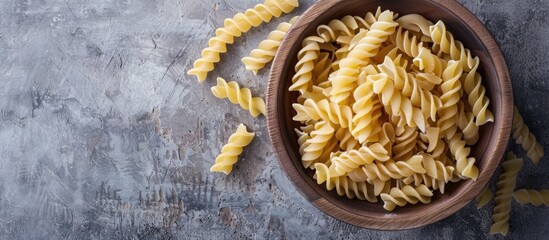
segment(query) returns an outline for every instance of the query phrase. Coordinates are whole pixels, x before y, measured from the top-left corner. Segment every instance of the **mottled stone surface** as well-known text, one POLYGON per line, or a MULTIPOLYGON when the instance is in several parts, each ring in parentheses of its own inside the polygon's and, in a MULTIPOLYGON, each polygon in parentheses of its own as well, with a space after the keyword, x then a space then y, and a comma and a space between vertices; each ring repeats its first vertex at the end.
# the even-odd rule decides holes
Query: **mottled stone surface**
MULTIPOLYGON (((316 209, 299 194, 281 170, 269 142, 263 117, 254 119, 245 111, 223 100, 215 99, 210 92, 214 77, 220 75, 251 88, 254 94, 264 96, 268 73, 264 69, 257 77, 245 69, 239 60, 260 42, 278 23, 290 19, 289 15, 251 31, 233 45, 209 80, 202 84, 185 74, 223 19, 252 6, 260 0, 93 0, 2 0, 0 4, 0 196, 0 239, 88 239, 132 238, 153 239, 186 238, 313 238, 436 239, 489 238, 491 205, 478 211, 473 203, 453 216, 432 225, 412 230, 390 232, 366 230, 337 221, 316 209), (241 121, 258 133, 256 139, 247 149, 231 175, 212 174, 208 170, 226 140, 241 121)), ((544 146, 549 146, 549 75, 548 55, 549 43, 549 5, 547 0, 506 1, 486 0, 461 1, 485 24, 500 45, 508 63, 513 82, 516 102, 530 127, 544 146)), ((549 234, 547 219, 549 208, 523 206, 513 203, 510 237, 527 239, 546 238, 549 234)), ((545 156, 538 167, 527 161, 517 181, 520 188, 549 188, 549 159, 545 156)), ((301 0, 302 5, 296 12, 303 12, 313 1, 301 0)), ((511 143, 509 148, 525 158, 525 152, 511 143)))

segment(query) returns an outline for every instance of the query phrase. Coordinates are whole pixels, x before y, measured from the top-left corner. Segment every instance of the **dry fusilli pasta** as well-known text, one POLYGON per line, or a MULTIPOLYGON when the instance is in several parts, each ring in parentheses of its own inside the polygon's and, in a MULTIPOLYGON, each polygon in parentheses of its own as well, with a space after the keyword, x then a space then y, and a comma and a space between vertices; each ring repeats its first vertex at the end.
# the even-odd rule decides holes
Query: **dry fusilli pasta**
POLYGON ((511 152, 509 152, 507 160, 503 164, 503 171, 500 175, 497 182, 497 189, 495 199, 495 205, 492 216, 493 223, 490 229, 490 233, 493 234, 499 233, 505 236, 507 234, 509 227, 508 221, 511 208, 511 202, 513 193, 516 183, 516 177, 523 164, 523 161, 511 152))
POLYGON ((232 104, 238 104, 244 109, 249 111, 252 116, 256 117, 260 114, 266 115, 265 114, 266 109, 264 99, 257 97, 252 97, 251 92, 248 88, 240 88, 237 82, 233 81, 227 83, 223 78, 219 77, 217 79, 217 85, 211 88, 212 93, 218 98, 228 98, 232 104))
POLYGON ((542 190, 533 190, 521 189, 514 192, 514 197, 517 201, 518 202, 523 205, 527 204, 531 204, 535 206, 539 206, 544 205, 549 208, 549 190, 546 189, 542 190))
POLYGON ((255 135, 254 133, 247 132, 246 127, 242 124, 240 124, 235 133, 230 136, 228 142, 222 149, 221 154, 217 156, 215 160, 215 164, 210 168, 210 171, 215 172, 222 172, 228 175, 232 170, 233 166, 237 161, 239 156, 242 152, 244 147, 248 145, 253 139, 255 135))
POLYGON ((214 69, 214 64, 220 61, 220 54, 227 52, 227 45, 233 43, 235 38, 239 37, 246 32, 252 27, 256 27, 260 25, 264 22, 268 22, 274 17, 278 17, 283 13, 288 13, 299 6, 298 0, 265 0, 264 4, 257 4, 253 9, 248 9, 243 13, 238 13, 233 16, 233 18, 227 18, 224 22, 224 27, 216 29, 216 36, 210 39, 208 43, 208 47, 201 52, 202 57, 194 62, 193 68, 188 71, 187 74, 197 76, 198 80, 201 82, 205 80, 208 73, 214 69))

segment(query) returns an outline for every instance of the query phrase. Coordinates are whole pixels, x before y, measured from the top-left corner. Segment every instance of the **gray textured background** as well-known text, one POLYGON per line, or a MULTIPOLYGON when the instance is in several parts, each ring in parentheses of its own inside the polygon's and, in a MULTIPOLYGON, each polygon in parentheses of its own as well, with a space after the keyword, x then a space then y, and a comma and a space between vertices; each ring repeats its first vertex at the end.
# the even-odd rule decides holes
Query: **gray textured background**
MULTIPOLYGON (((419 239, 488 238, 492 205, 477 211, 472 204, 451 217, 430 226, 406 231, 387 232, 366 230, 340 222, 322 213, 301 197, 280 169, 269 142, 263 117, 254 119, 245 111, 223 100, 215 99, 209 91, 214 76, 221 75, 251 88, 254 94, 263 96, 267 80, 267 70, 256 76, 245 70, 239 59, 246 54, 280 22, 291 17, 287 16, 249 32, 231 48, 208 81, 201 85, 185 74, 223 19, 254 5, 259 0, 140 0, 0 0, 0 7, 0 172, 0 239, 173 238, 179 237, 198 238, 334 238, 419 239), (244 154, 231 175, 213 174, 208 171, 221 147, 240 122, 246 123, 258 136, 244 154)), ((529 125, 543 145, 549 146, 549 99, 548 60, 549 38, 549 4, 547 0, 504 1, 488 0, 460 1, 486 25, 501 47, 510 68, 516 101, 529 125)), ((512 204, 510 238, 546 238, 549 234, 548 209, 512 204)), ((537 168, 527 161, 518 181, 518 187, 549 188, 549 158, 545 157, 537 168)), ((313 1, 301 0, 302 6, 295 12, 303 12, 313 1)), ((510 147, 523 157, 525 152, 511 143, 510 147)))

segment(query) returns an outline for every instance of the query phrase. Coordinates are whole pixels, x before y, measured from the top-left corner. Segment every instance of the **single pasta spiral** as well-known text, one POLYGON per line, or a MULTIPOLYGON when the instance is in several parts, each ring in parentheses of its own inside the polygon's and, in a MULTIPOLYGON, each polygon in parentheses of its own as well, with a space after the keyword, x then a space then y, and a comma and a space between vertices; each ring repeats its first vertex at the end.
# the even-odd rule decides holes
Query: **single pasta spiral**
POLYGON ((374 160, 383 161, 389 160, 388 153, 382 145, 378 143, 376 143, 369 146, 363 146, 357 150, 353 150, 343 153, 339 156, 332 159, 332 174, 336 176, 344 175, 344 174, 352 171, 357 168, 361 165, 370 164, 374 162, 374 160))
POLYGON ((401 188, 393 187, 388 194, 384 193, 383 192, 380 196, 384 204, 384 208, 389 211, 392 211, 397 205, 402 207, 409 203, 411 204, 415 204, 419 202, 426 203, 431 203, 431 197, 433 194, 426 185, 421 185, 414 188, 414 187, 407 185, 401 188))
POLYGON ((455 133, 449 140, 449 146, 451 154, 455 157, 456 161, 456 169, 459 174, 462 178, 470 178, 474 180, 478 179, 479 169, 474 165, 475 161, 476 161, 474 157, 468 157, 471 151, 471 149, 465 146, 466 142, 462 140, 463 133, 455 133))
POLYGON ((224 22, 224 27, 216 29, 216 36, 210 39, 208 43, 208 47, 201 52, 202 57, 195 61, 193 68, 188 71, 187 75, 196 75, 200 83, 205 80, 208 73, 214 69, 214 64, 220 61, 220 54, 227 52, 227 45, 234 43, 234 39, 246 32, 252 27, 256 27, 260 25, 264 22, 268 22, 274 17, 278 17, 283 13, 288 13, 299 6, 298 0, 265 0, 264 4, 258 4, 252 9, 248 9, 243 13, 238 13, 233 16, 233 18, 227 18, 224 22))
POLYGON ((344 128, 339 128, 336 132, 335 136, 340 143, 339 145, 342 151, 343 150, 352 150, 360 146, 359 142, 355 139, 349 130, 350 129, 344 128))
POLYGON ((325 164, 320 163, 316 163, 315 166, 316 171, 315 176, 318 184, 326 183, 326 188, 329 190, 336 188, 336 192, 337 192, 339 196, 346 196, 350 199, 357 198, 361 200, 366 200, 370 202, 377 202, 377 197, 374 195, 372 186, 365 182, 357 182, 352 180, 346 176, 339 176, 335 177, 330 174, 329 167, 325 164))
POLYGON ((544 205, 549 208, 549 190, 533 190, 521 189, 514 192, 514 197, 517 201, 518 202, 523 205, 526 204, 531 204, 535 206, 539 206, 544 205))
POLYGON ((464 108, 463 103, 460 103, 459 106, 460 111, 458 117, 458 126, 462 132, 463 133, 463 137, 466 142, 467 145, 474 145, 479 139, 479 126, 476 125, 474 119, 474 114, 471 112, 465 112, 464 108))
POLYGON ((239 156, 242 152, 244 147, 248 145, 251 142, 255 135, 254 133, 247 132, 246 127, 242 124, 240 124, 235 133, 230 136, 228 142, 222 149, 221 154, 216 157, 214 165, 210 169, 211 172, 222 172, 228 175, 232 170, 233 166, 237 161, 239 156))
POLYGON ((315 62, 318 58, 320 52, 320 48, 319 43, 324 43, 323 39, 317 36, 312 36, 305 38, 302 42, 302 49, 298 53, 298 61, 295 67, 296 74, 292 78, 292 84, 289 88, 290 91, 300 91, 301 93, 305 92, 310 89, 313 82, 312 77, 313 79, 312 72, 315 66, 315 62))
POLYGON ((529 130, 528 126, 526 126, 521 115, 520 114, 517 107, 514 106, 513 120, 512 127, 512 135, 516 142, 516 143, 522 145, 523 149, 527 151, 527 156, 531 159, 534 164, 538 164, 541 158, 544 154, 544 150, 540 143, 536 139, 536 138, 529 130))
POLYGON ((415 155, 405 161, 395 161, 391 159, 384 162, 377 162, 363 166, 360 170, 353 173, 359 178, 364 178, 368 180, 373 180, 378 179, 381 181, 388 181, 392 179, 398 179, 405 178, 411 176, 416 173, 424 174, 426 171, 422 164, 423 160, 423 156, 419 155, 415 155))
POLYGON ((233 81, 227 83, 223 78, 219 77, 217 79, 217 85, 211 88, 212 93, 218 98, 228 98, 232 104, 239 104, 243 108, 251 113, 251 115, 255 117, 261 114, 265 115, 266 111, 265 103, 263 99, 258 97, 252 97, 251 92, 248 88, 240 88, 237 82, 233 81))
POLYGON ((376 55, 381 45, 395 30, 397 24, 394 20, 394 13, 390 11, 385 11, 378 17, 377 22, 373 23, 370 29, 364 38, 360 40, 358 44, 350 51, 346 58, 342 59, 339 63, 339 67, 338 74, 334 76, 332 83, 333 87, 330 94, 332 102, 340 103, 344 102, 351 94, 352 90, 356 87, 356 83, 359 73, 360 68, 364 67, 369 62, 370 58, 376 55))
POLYGON ((462 73, 462 69, 460 63, 455 61, 450 61, 447 68, 444 71, 442 76, 443 82, 442 80, 441 89, 442 93, 441 100, 443 105, 439 109, 439 113, 440 117, 437 123, 437 127, 439 127, 441 136, 450 138, 456 133, 457 129, 456 122, 457 124, 459 110, 457 105, 460 100, 459 90, 461 87, 461 83, 459 79, 462 73))
POLYGON ((413 128, 408 127, 404 126, 395 128, 396 136, 392 151, 394 155, 393 158, 398 161, 409 159, 414 153, 415 148, 417 140, 418 132, 413 128))
POLYGON ((328 122, 322 121, 315 124, 315 129, 310 133, 310 138, 305 141, 306 146, 304 150, 304 154, 302 156, 302 163, 306 168, 313 164, 315 160, 318 160, 325 151, 326 153, 329 149, 327 147, 332 140, 334 133, 334 129, 328 122))
POLYGON ((402 26, 397 28, 395 33, 390 37, 390 41, 398 47, 398 49, 405 53, 408 57, 416 58, 419 54, 420 49, 423 47, 423 42, 414 35, 409 32, 408 30, 404 30, 402 26))
POLYGON ((497 182, 497 190, 495 198, 495 205, 492 216, 493 224, 491 225, 490 232, 492 234, 499 233, 503 235, 507 235, 509 227, 508 221, 511 208, 511 202, 513 193, 516 183, 516 177, 522 166, 523 161, 511 152, 509 152, 507 160, 503 164, 503 171, 500 175, 497 182))
POLYGON ((303 105, 297 103, 292 105, 295 110, 297 114, 293 118, 294 121, 306 121, 310 119, 317 121, 318 120, 323 120, 328 121, 334 124, 339 125, 344 128, 352 127, 352 111, 350 107, 344 106, 329 102, 329 100, 324 99, 317 102, 310 98, 305 101, 303 105))
MULTIPOLYGON (((368 138, 372 135, 377 133, 380 129, 373 126, 378 126, 378 118, 382 115, 381 108, 382 107, 377 96, 373 93, 373 82, 367 81, 359 86, 354 92, 353 97, 354 95, 355 102, 352 106, 352 109, 355 114, 353 118, 353 128, 352 135, 361 143, 366 142, 368 138)), ((361 72, 361 76, 366 77, 361 72)))
POLYGON ((468 102, 471 107, 474 114, 476 118, 476 125, 479 126, 486 124, 488 122, 493 122, 494 118, 493 114, 488 108, 489 103, 490 101, 486 95, 485 87, 481 84, 482 80, 481 75, 477 72, 480 62, 477 56, 474 60, 475 62, 473 67, 467 74, 463 82, 464 89, 468 96, 468 102))
POLYGON ((252 71, 257 76, 257 72, 273 59, 280 45, 286 34, 296 20, 300 16, 295 16, 288 22, 284 22, 279 24, 276 30, 271 32, 266 39, 259 43, 258 47, 250 52, 250 56, 242 58, 242 62, 243 62, 247 70, 252 71))
POLYGON ((446 26, 442 21, 438 21, 434 26, 430 26, 429 30, 431 37, 433 41, 440 49, 444 53, 448 54, 452 60, 459 61, 464 71, 468 72, 472 69, 475 64, 473 57, 469 49, 465 48, 463 44, 459 41, 456 41, 453 36, 450 32, 446 31, 446 26))
MULTIPOLYGON (((408 14, 403 16, 402 16, 395 21, 404 29, 415 32, 420 33, 429 38, 424 38, 430 40, 430 27, 434 24, 421 15, 417 14, 408 14)), ((421 41, 426 41, 423 37, 421 41)))

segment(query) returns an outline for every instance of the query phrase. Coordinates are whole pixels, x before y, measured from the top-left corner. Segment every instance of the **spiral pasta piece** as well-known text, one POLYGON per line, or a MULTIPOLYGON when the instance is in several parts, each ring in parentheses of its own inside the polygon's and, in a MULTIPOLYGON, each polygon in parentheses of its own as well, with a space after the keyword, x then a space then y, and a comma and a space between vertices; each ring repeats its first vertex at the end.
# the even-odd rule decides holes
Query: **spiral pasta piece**
POLYGON ((302 161, 303 165, 307 168, 314 163, 314 161, 318 160, 324 152, 328 149, 326 148, 329 144, 334 134, 334 129, 328 122, 322 121, 315 124, 314 130, 310 133, 310 138, 305 141, 307 145, 304 149, 304 153, 302 156, 302 161))
POLYGON ((442 21, 438 21, 437 23, 429 28, 430 35, 434 43, 438 45, 438 46, 442 52, 448 54, 452 60, 459 61, 464 71, 468 72, 472 69, 475 64, 475 61, 469 49, 465 48, 463 44, 459 41, 455 40, 451 32, 446 31, 446 26, 442 21))
POLYGON ((392 151, 394 156, 393 157, 395 160, 400 161, 408 159, 412 156, 414 152, 417 139, 418 133, 414 128, 406 127, 397 127, 395 130, 396 136, 392 151))
POLYGON ((254 133, 247 132, 246 127, 242 124, 240 124, 235 133, 230 136, 228 142, 222 149, 221 154, 216 157, 214 165, 210 169, 211 172, 222 172, 228 175, 232 170, 233 166, 237 161, 239 156, 242 152, 244 147, 248 145, 253 139, 255 135, 254 133))
POLYGON ((447 68, 444 71, 442 77, 443 81, 441 87, 442 94, 441 99, 443 105, 439 109, 439 113, 440 117, 437 123, 437 127, 439 127, 441 136, 445 136, 450 138, 456 133, 457 129, 457 123, 459 110, 457 105, 460 99, 459 91, 461 87, 461 83, 459 79, 462 73, 462 69, 460 63, 454 61, 450 61, 447 68))
POLYGON ((220 54, 227 52, 227 45, 234 43, 234 39, 239 37, 246 32, 252 27, 257 27, 265 22, 269 22, 273 17, 277 18, 283 13, 289 13, 299 6, 298 0, 265 0, 264 4, 257 4, 253 9, 248 9, 243 13, 238 13, 233 16, 233 18, 227 18, 224 22, 224 27, 216 29, 216 36, 211 38, 208 43, 208 47, 201 52, 202 57, 195 61, 192 69, 187 72, 188 75, 195 75, 200 83, 205 80, 208 73, 214 69, 214 64, 220 61, 220 54))
POLYGON ((299 91, 302 93, 310 89, 313 82, 312 79, 312 72, 314 68, 320 52, 320 43, 324 43, 324 40, 322 38, 315 36, 311 36, 306 38, 302 41, 302 49, 298 53, 298 61, 295 67, 296 74, 292 78, 292 84, 289 88, 290 91, 299 91))
POLYGON ((265 103, 263 99, 259 97, 253 97, 249 88, 240 88, 237 82, 234 81, 226 82, 223 78, 219 77, 217 79, 217 85, 211 88, 212 93, 218 98, 228 98, 230 102, 234 104, 238 104, 244 109, 249 111, 253 117, 257 117, 260 114, 266 115, 266 108, 265 103))
MULTIPOLYGON (((352 105, 352 109, 355 114, 352 120, 353 122, 353 126, 352 135, 361 143, 366 142, 369 137, 374 134, 378 133, 380 129, 373 126, 379 125, 378 122, 379 117, 382 115, 381 108, 382 107, 377 97, 373 91, 373 86, 372 82, 367 82, 362 84, 355 90, 353 94, 355 101, 356 102, 352 105)), ((361 73, 361 76, 366 75, 361 73)))
POLYGON ((509 218, 509 214, 511 209, 511 202, 513 193, 516 183, 516 177, 518 173, 521 168, 523 163, 522 159, 518 158, 513 152, 509 152, 507 160, 503 164, 503 173, 499 177, 497 183, 497 189, 495 199, 495 205, 492 216, 493 223, 490 229, 490 233, 493 234, 499 233, 505 236, 508 232, 509 226, 508 222, 509 218))
POLYGON ((431 202, 431 198, 434 194, 425 185, 421 185, 414 188, 414 187, 407 185, 400 188, 392 188, 388 194, 384 193, 380 195, 381 198, 384 203, 384 209, 389 211, 393 211, 396 206, 404 206, 408 204, 416 204, 419 202, 427 204, 431 202))
POLYGON ((456 160, 456 169, 459 174, 462 178, 470 178, 474 180, 478 179, 479 169, 474 165, 475 161, 476 161, 474 157, 468 157, 471 151, 471 149, 465 146, 465 141, 462 140, 462 133, 455 133, 451 139, 448 139, 448 143, 450 151, 456 160))
POLYGON ((490 101, 486 95, 485 87, 481 84, 482 80, 481 75, 477 72, 480 62, 477 56, 474 60, 475 62, 473 68, 469 71, 465 77, 464 82, 464 89, 468 96, 468 102, 471 107, 476 119, 476 125, 479 126, 486 124, 488 122, 493 122, 494 118, 493 114, 488 108, 490 101))
POLYGON ((374 160, 383 161, 388 161, 389 159, 388 153, 381 144, 377 143, 368 146, 363 146, 357 150, 353 150, 343 153, 338 157, 333 158, 331 167, 332 169, 332 175, 337 176, 343 175, 356 169, 361 165, 370 164, 374 162, 374 160))
MULTIPOLYGON (((418 57, 420 49, 423 47, 423 42, 418 38, 414 35, 410 34, 409 30, 403 30, 405 29, 401 26, 397 28, 395 33, 390 37, 390 41, 398 47, 398 49, 405 53, 408 56, 414 58, 418 57)), ((397 19, 397 23, 398 21, 400 19, 397 19)))
POLYGON ((340 103, 346 101, 351 94, 352 90, 356 87, 356 82, 359 74, 359 70, 367 64, 370 58, 376 55, 381 45, 395 30, 397 24, 394 20, 394 13, 390 11, 384 11, 372 25, 364 38, 360 40, 358 44, 350 51, 346 58, 342 59, 339 63, 339 67, 338 74, 334 76, 332 83, 333 87, 331 91, 331 99, 333 102, 340 103))
POLYGON ((538 164, 541 158, 544 154, 544 150, 540 143, 537 141, 535 136, 529 130, 528 126, 524 122, 522 117, 519 112, 517 107, 514 106, 513 120, 512 127, 512 135, 516 142, 516 143, 521 145, 523 149, 527 151, 527 156, 531 159, 534 164, 538 164))
POLYGON ((481 192, 475 199, 477 205, 477 209, 479 209, 486 205, 491 200, 493 195, 491 190, 489 186, 486 186, 481 192))
POLYGON ((279 24, 276 29, 270 33, 266 39, 260 42, 257 48, 252 50, 248 56, 241 59, 245 66, 247 70, 252 71, 256 76, 260 69, 264 68, 265 65, 271 61, 272 61, 282 41, 294 22, 296 21, 299 16, 295 16, 288 22, 284 22, 279 24))
POLYGON ((534 206, 539 206, 544 205, 549 208, 549 190, 543 189, 545 190, 533 190, 521 189, 514 192, 514 199, 522 205, 528 204, 532 204, 534 206))
POLYGON ((346 176, 338 176, 336 177, 331 175, 328 166, 325 164, 320 163, 316 163, 315 166, 316 171, 315 175, 318 185, 326 182, 326 186, 327 190, 332 190, 336 187, 336 191, 339 196, 346 196, 350 199, 354 199, 355 197, 361 200, 366 200, 370 202, 377 202, 377 197, 374 195, 372 186, 365 182, 357 182, 352 180, 346 176))
POLYGON ((335 103, 332 103, 325 99, 316 102, 312 99, 306 99, 303 105, 299 104, 292 104, 293 108, 296 110, 296 114, 293 119, 295 121, 305 121, 310 119, 315 120, 323 120, 328 121, 334 124, 339 125, 344 128, 349 128, 352 124, 352 111, 350 107, 346 106, 341 106, 335 103))
POLYGON ((343 150, 351 150, 355 149, 360 146, 359 142, 355 139, 349 130, 350 129, 344 128, 339 128, 336 132, 335 137, 336 135, 337 140, 340 141, 339 145, 342 151, 343 150))
POLYGON ((426 171, 422 164, 423 160, 423 156, 419 155, 414 155, 409 159, 405 161, 395 161, 391 159, 384 162, 378 162, 366 165, 362 167, 362 171, 366 176, 367 179, 372 180, 379 179, 382 181, 387 181, 391 179, 399 179, 411 176, 416 173, 422 174, 427 172, 426 171))

